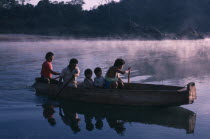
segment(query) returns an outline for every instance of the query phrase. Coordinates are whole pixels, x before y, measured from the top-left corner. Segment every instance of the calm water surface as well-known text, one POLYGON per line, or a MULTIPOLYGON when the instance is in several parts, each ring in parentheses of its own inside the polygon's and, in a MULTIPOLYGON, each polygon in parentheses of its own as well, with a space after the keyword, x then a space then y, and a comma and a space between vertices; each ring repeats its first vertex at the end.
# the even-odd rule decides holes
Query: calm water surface
MULTIPOLYGON (((210 39, 191 41, 116 41, 86 40, 45 40, 18 42, 10 42, 8 41, 0 42, 0 126, 0 137, 3 139, 26 139, 49 138, 53 139, 62 138, 88 138, 92 139, 105 138, 136 138, 151 139, 155 138, 170 139, 180 138, 189 139, 210 139, 210 100, 209 92, 210 88, 210 39), (198 100, 194 104, 185 106, 165 109, 116 107, 104 105, 96 105, 72 102, 50 100, 49 98, 36 95, 34 89, 30 87, 34 82, 34 78, 40 75, 40 70, 45 54, 49 51, 55 52, 55 60, 53 61, 54 71, 60 71, 66 67, 70 59, 74 57, 79 60, 79 67, 82 73, 78 80, 83 80, 84 76, 83 72, 87 68, 93 69, 98 66, 103 69, 103 75, 112 64, 116 58, 124 58, 126 62, 125 68, 132 67, 131 82, 177 85, 183 86, 192 81, 196 83, 198 100)), ((121 77, 126 81, 127 77, 121 77)))

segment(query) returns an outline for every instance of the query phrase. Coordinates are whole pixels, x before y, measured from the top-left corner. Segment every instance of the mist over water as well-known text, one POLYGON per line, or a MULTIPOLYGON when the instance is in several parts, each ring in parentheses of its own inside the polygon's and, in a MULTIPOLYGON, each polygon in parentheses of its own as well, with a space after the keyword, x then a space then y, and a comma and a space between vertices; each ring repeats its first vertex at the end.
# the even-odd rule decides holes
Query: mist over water
MULTIPOLYGON (((114 40, 86 40, 60 39, 42 40, 40 39, 36 41, 12 41, 14 42, 4 41, 0 42, 0 105, 1 103, 0 112, 0 129, 5 131, 0 133, 0 136, 4 138, 67 138, 71 137, 78 138, 96 138, 100 137, 125 138, 191 138, 201 138, 206 139, 210 137, 209 131, 210 121, 209 117, 210 105, 209 100, 210 64, 210 39, 198 40, 166 40, 162 41, 114 40), (170 115, 168 111, 161 112, 164 114, 156 112, 136 110, 131 111, 125 110, 119 117, 114 110, 110 114, 105 113, 102 119, 103 127, 100 131, 97 127, 90 131, 86 129, 87 115, 89 114, 81 108, 85 108, 93 113, 91 113, 93 117, 97 117, 97 114, 101 114, 101 111, 97 113, 98 109, 103 109, 104 107, 83 106, 83 104, 67 104, 75 107, 68 109, 64 104, 62 110, 67 111, 71 113, 73 108, 81 109, 77 116, 82 120, 78 123, 81 131, 74 133, 75 128, 71 128, 64 123, 59 111, 59 107, 54 108, 54 117, 57 123, 52 127, 43 115, 45 107, 40 106, 44 103, 52 103, 46 97, 36 96, 34 90, 30 87, 34 82, 34 78, 40 76, 40 71, 45 55, 47 51, 52 51, 55 55, 53 66, 54 70, 59 72, 68 65, 69 60, 76 57, 79 61, 78 65, 81 71, 81 76, 77 79, 81 82, 84 78, 84 70, 87 68, 94 70, 95 67, 101 67, 104 75, 108 69, 114 62, 118 58, 123 58, 126 62, 124 69, 132 67, 131 82, 149 83, 175 85, 183 86, 192 81, 196 83, 198 100, 194 104, 183 106, 184 110, 181 107, 173 111, 170 115), (185 134, 189 129, 186 122, 182 122, 194 119, 196 122, 193 134, 185 134), (181 125, 178 121, 174 123, 170 123, 170 121, 177 120, 174 113, 178 113, 184 117, 192 117, 188 119, 182 119, 181 125), (165 121, 160 117, 169 117, 170 120, 168 125, 160 121, 165 121), (119 133, 118 127, 123 126, 124 127, 123 134, 119 133), (118 123, 113 124, 113 117, 117 117, 118 123), (123 117, 125 119, 119 119, 124 115, 131 113, 131 115, 123 117), (145 119, 144 114, 149 118, 145 119), (157 117, 155 121, 155 114, 157 117)), ((127 75, 121 77, 127 82, 127 75)), ((97 118, 93 118, 91 122, 96 123, 97 118)), ((51 101, 57 105, 58 102, 51 101)))

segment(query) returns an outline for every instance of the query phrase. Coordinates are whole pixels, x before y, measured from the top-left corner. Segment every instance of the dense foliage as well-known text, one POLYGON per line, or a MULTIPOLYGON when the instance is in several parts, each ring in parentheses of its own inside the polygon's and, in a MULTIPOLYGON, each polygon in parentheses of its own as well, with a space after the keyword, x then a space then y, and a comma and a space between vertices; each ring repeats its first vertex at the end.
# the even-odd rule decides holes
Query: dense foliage
POLYGON ((0 33, 18 33, 37 34, 60 35, 87 36, 115 36, 138 35, 146 32, 146 31, 155 33, 175 33, 189 27, 193 28, 201 32, 210 32, 210 16, 208 15, 210 12, 210 0, 138 0, 122 0, 118 3, 112 2, 108 4, 99 6, 99 7, 88 11, 82 10, 83 0, 73 0, 65 3, 63 2, 52 2, 48 0, 42 0, 35 6, 28 4, 24 4, 24 0, 0 0, 0 33))

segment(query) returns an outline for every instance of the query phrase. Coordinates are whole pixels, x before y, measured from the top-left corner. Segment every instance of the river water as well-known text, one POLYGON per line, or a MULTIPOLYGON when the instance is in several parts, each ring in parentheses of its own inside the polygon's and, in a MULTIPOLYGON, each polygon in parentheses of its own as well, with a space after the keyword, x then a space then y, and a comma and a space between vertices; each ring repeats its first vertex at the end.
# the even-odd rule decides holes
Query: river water
MULTIPOLYGON (((148 139, 159 138, 166 139, 171 138, 190 139, 195 138, 210 139, 210 100, 209 92, 210 88, 210 39, 200 40, 184 40, 146 41, 131 40, 129 41, 113 40, 90 40, 58 39, 54 39, 37 39, 31 39, 23 41, 15 40, 10 41, 6 40, 0 42, 0 137, 3 139, 26 139, 49 138, 53 139, 60 138, 88 138, 93 139, 104 138, 139 138, 148 139), (86 104, 74 102, 58 101, 52 100, 46 97, 36 95, 35 90, 31 87, 34 82, 34 78, 40 76, 41 65, 44 61, 44 57, 47 51, 53 51, 55 56, 53 63, 54 70, 59 72, 66 67, 71 58, 76 58, 80 61, 78 65, 81 71, 81 76, 77 79, 81 82, 84 78, 84 70, 87 68, 94 70, 95 67, 101 67, 104 75, 109 67, 113 65, 115 58, 122 58, 126 61, 125 68, 132 67, 131 78, 131 82, 162 84, 183 86, 190 82, 195 82, 196 84, 198 98, 193 104, 170 108, 138 108, 118 107, 103 105, 86 104)), ((121 77, 126 81, 126 75, 121 77)))

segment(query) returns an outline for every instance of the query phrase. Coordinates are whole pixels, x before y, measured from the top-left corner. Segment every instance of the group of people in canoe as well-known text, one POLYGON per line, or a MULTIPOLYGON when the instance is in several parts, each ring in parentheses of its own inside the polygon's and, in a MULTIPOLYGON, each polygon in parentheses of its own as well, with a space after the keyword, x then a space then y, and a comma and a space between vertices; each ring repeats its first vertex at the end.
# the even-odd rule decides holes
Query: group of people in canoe
POLYGON ((54 54, 52 52, 48 52, 45 57, 46 61, 42 64, 41 75, 41 79, 43 82, 47 82, 53 84, 61 83, 63 80, 63 85, 67 85, 70 87, 75 88, 79 87, 88 88, 95 88, 93 87, 102 88, 121 88, 125 87, 123 82, 119 76, 119 74, 124 74, 129 73, 131 69, 129 67, 126 71, 122 70, 123 67, 125 63, 126 62, 122 59, 116 59, 113 66, 110 67, 107 72, 105 76, 105 79, 102 75, 102 69, 99 67, 95 68, 94 71, 96 77, 92 81, 92 77, 93 71, 90 69, 86 69, 84 72, 85 77, 84 81, 80 84, 78 84, 76 79, 80 74, 80 70, 78 66, 78 60, 74 58, 71 59, 68 66, 61 71, 60 73, 53 70, 52 62, 54 58, 54 54), (56 80, 52 78, 52 75, 59 75, 59 81, 56 80))

